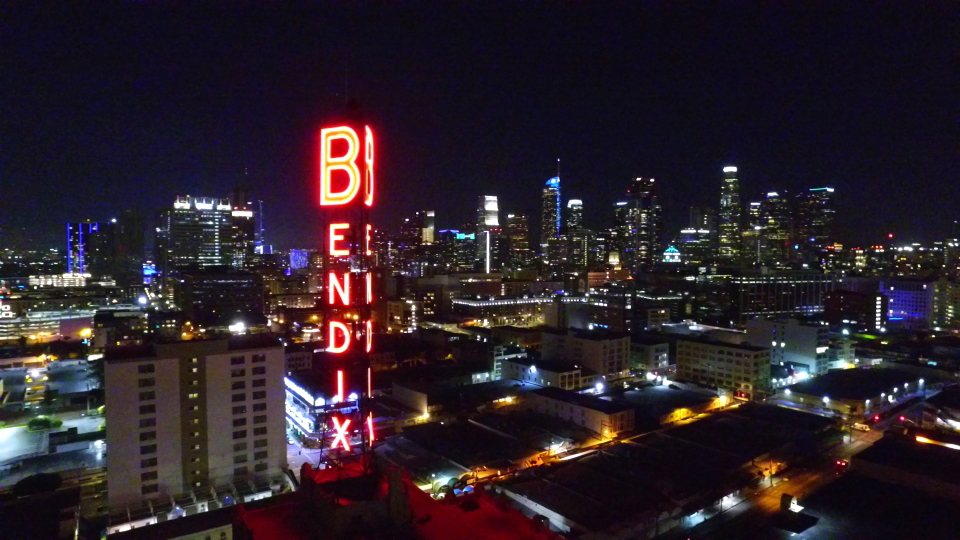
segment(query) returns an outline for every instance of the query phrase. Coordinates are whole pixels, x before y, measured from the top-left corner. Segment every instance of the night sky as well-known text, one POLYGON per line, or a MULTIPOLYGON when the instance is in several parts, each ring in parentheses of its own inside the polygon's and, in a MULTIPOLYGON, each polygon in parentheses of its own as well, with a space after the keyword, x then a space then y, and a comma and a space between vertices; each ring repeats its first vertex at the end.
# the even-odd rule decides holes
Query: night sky
POLYGON ((436 209, 439 228, 455 228, 474 216, 478 194, 499 195, 502 212, 528 212, 538 228, 540 189, 562 158, 562 195, 584 199, 587 226, 609 226, 614 204, 634 176, 654 176, 660 186, 669 239, 685 223, 689 205, 718 205, 722 166, 738 165, 745 203, 770 190, 836 187, 840 240, 857 246, 876 243, 891 230, 901 239, 933 240, 945 237, 958 212, 959 10, 956 2, 773 2, 765 3, 501 2, 345 2, 329 3, 59 2, 3 2, 0 19, 0 229, 26 229, 37 243, 60 246, 65 221, 106 220, 131 207, 151 216, 179 195, 227 196, 235 185, 245 182, 265 200, 268 241, 281 248, 317 246, 315 134, 325 119, 341 111, 347 84, 377 132, 379 198, 374 220, 387 227, 418 209, 436 209))

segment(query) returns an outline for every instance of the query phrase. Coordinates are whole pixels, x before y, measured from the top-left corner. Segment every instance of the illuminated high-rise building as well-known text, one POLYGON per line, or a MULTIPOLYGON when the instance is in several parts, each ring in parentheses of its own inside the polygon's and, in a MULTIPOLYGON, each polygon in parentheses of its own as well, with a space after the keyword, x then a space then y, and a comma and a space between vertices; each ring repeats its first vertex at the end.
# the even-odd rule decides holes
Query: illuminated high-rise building
POLYGON ((570 199, 567 204, 566 225, 566 231, 568 235, 576 233, 582 226, 583 210, 583 202, 579 199, 570 199))
POLYGON ((759 224, 762 228, 763 243, 762 264, 770 266, 786 266, 790 255, 791 226, 789 200, 785 193, 771 191, 766 194, 766 198, 761 202, 759 224))
POLYGON ((556 239, 560 235, 561 221, 560 177, 558 176, 548 180, 545 185, 542 192, 541 225, 541 239, 540 244, 542 254, 546 254, 550 240, 556 239))
POLYGON ((507 264, 514 269, 527 268, 532 266, 534 261, 533 251, 530 249, 529 228, 529 220, 526 215, 518 214, 508 214, 505 221, 505 230, 508 253, 507 264))
POLYGON ((812 262, 819 259, 819 254, 834 242, 834 221, 835 213, 833 202, 834 187, 823 187, 810 189, 799 193, 795 202, 795 238, 794 243, 797 247, 802 262, 812 262))
POLYGON ((752 265, 757 266, 761 265, 761 259, 763 240, 763 234, 764 228, 761 224, 760 209, 761 211, 761 202, 757 201, 753 201, 748 203, 746 207, 746 219, 741 233, 742 237, 742 262, 752 265))
POLYGON ((636 178, 630 185, 627 191, 628 199, 626 207, 626 222, 629 228, 626 242, 628 246, 627 253, 632 253, 632 257, 628 257, 626 261, 621 258, 622 262, 626 262, 625 267, 632 271, 645 268, 659 261, 662 253, 661 243, 662 227, 662 209, 658 203, 655 191, 655 178, 636 178))
POLYGON ((716 213, 714 208, 710 207, 699 207, 695 206, 690 208, 689 213, 690 219, 689 228, 703 230, 716 231, 716 213))
POLYGON ((723 168, 723 180, 721 191, 719 218, 719 245, 718 254, 721 259, 729 262, 737 260, 740 254, 742 222, 742 210, 740 202, 738 171, 736 166, 728 166, 723 168))
POLYGON ((67 273, 90 274, 96 277, 102 277, 110 274, 108 266, 112 259, 115 241, 115 220, 111 222, 95 222, 67 223, 67 273))
POLYGON ((482 228, 500 228, 499 217, 499 209, 497 196, 487 195, 479 197, 478 205, 477 222, 478 231, 482 228))
POLYGON ((617 266, 624 268, 633 268, 634 255, 635 249, 629 240, 632 236, 632 224, 629 218, 630 207, 630 203, 626 201, 617 201, 614 206, 614 225, 609 231, 608 245, 607 249, 611 254, 616 253, 617 266))
POLYGON ((254 252, 257 224, 254 211, 245 203, 234 206, 229 199, 177 196, 172 208, 162 210, 156 233, 156 245, 159 270, 166 278, 179 267, 205 268, 212 266, 231 266, 237 268, 247 267, 254 252))
POLYGON ((486 195, 479 197, 476 232, 476 257, 477 263, 476 270, 488 273, 501 268, 502 262, 501 253, 503 249, 502 231, 499 221, 499 208, 497 196, 486 195))
POLYGON ((418 214, 422 216, 421 241, 424 244, 431 244, 436 242, 435 215, 435 211, 431 210, 418 211, 418 214))

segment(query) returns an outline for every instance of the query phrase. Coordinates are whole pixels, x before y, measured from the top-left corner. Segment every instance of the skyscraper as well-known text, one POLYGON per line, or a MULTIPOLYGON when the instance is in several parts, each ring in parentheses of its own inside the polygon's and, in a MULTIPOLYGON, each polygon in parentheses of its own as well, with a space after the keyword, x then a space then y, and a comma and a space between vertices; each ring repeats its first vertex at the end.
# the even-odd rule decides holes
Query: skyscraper
POLYGON ((661 255, 662 211, 654 191, 655 185, 655 178, 636 178, 630 185, 627 191, 628 201, 626 218, 630 228, 628 242, 633 251, 633 261, 627 260, 626 267, 632 271, 648 267, 658 261, 661 255))
POLYGON ((761 224, 761 202, 757 201, 752 201, 747 204, 746 209, 746 219, 741 233, 742 237, 741 256, 743 263, 758 266, 761 264, 761 256, 763 240, 763 231, 764 227, 761 224))
POLYGON ((767 193, 765 198, 761 203, 759 224, 763 227, 763 247, 762 262, 767 265, 774 266, 785 266, 789 257, 789 252, 791 232, 789 201, 785 193, 771 192, 767 193))
POLYGON ((111 275, 110 268, 115 249, 115 219, 111 222, 95 222, 67 223, 67 273, 90 274, 97 278, 111 275))
POLYGON ((578 199, 570 199, 567 204, 566 229, 567 234, 570 235, 575 234, 582 226, 583 204, 582 200, 578 199))
POLYGON ((689 214, 690 218, 689 228, 703 230, 716 231, 716 213, 714 208, 710 207, 697 207, 695 206, 690 208, 689 214))
POLYGON ((166 278, 178 268, 192 266, 201 267, 225 265, 223 243, 232 209, 230 200, 195 197, 181 197, 177 196, 172 208, 162 209, 156 235, 158 269, 166 278))
POLYGON ((545 185, 542 192, 541 227, 541 239, 540 244, 542 254, 546 255, 550 240, 556 239, 559 235, 561 224, 561 209, 560 178, 558 176, 548 180, 545 185))
POLYGON ((527 268, 533 264, 533 253, 530 248, 529 231, 529 221, 527 215, 521 215, 510 214, 506 216, 505 225, 506 238, 509 252, 508 259, 509 266, 514 269, 527 268))
POLYGON ((835 211, 833 205, 834 188, 830 187, 812 188, 799 193, 795 202, 795 245, 799 246, 802 262, 817 261, 819 253, 834 242, 834 223, 835 211))
POLYGON ((499 221, 499 209, 497 196, 486 195, 479 197, 478 204, 476 235, 476 250, 477 270, 487 272, 500 268, 502 260, 499 256, 502 249, 502 232, 499 221))
POLYGON ((740 254, 742 219, 742 212, 739 192, 738 169, 734 166, 723 167, 724 176, 721 191, 719 218, 719 257, 728 262, 737 260, 740 254))
POLYGON ((234 207, 228 199, 177 196, 172 208, 162 209, 156 235, 158 269, 166 278, 178 268, 187 267, 232 266, 238 268, 247 267, 253 253, 257 225, 253 211, 246 205, 234 207))
POLYGON ((436 242, 435 213, 433 210, 424 210, 417 213, 423 216, 422 221, 423 225, 422 226, 421 242, 424 244, 431 244, 436 242))

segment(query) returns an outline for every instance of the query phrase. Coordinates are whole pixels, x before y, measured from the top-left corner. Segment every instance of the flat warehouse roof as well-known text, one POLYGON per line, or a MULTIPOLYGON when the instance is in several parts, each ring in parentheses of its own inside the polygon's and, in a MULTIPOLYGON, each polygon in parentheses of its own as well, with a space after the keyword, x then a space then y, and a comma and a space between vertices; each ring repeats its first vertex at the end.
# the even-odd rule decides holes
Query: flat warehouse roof
POLYGON ((884 368, 855 368, 830 372, 787 387, 793 392, 820 397, 827 396, 832 399, 856 400, 860 401, 873 398, 883 393, 892 394, 895 387, 900 392, 904 392, 904 383, 910 384, 907 391, 912 392, 916 390, 919 378, 924 378, 926 386, 936 382, 933 377, 924 377, 904 371, 884 368))

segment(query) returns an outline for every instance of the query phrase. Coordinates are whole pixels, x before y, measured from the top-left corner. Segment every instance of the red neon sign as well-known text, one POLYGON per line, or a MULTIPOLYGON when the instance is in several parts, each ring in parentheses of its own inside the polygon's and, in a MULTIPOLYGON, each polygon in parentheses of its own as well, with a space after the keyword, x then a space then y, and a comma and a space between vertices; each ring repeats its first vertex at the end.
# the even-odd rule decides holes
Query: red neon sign
POLYGON ((346 204, 353 200, 359 191, 361 175, 356 162, 360 149, 360 145, 357 133, 351 128, 342 126, 333 128, 322 129, 320 135, 320 204, 324 206, 341 205, 346 204), (346 172, 347 184, 345 188, 338 191, 333 189, 333 174, 336 171, 346 172), (346 141, 347 145, 346 153, 340 156, 333 156, 333 147, 336 140, 346 141))
POLYGON ((322 129, 320 135, 320 206, 332 206, 348 204, 354 200, 363 184, 364 202, 365 206, 372 206, 374 194, 374 141, 372 131, 369 127, 365 127, 364 154, 363 158, 365 167, 362 175, 357 163, 361 146, 357 133, 353 128, 346 126, 322 129), (338 171, 346 174, 346 186, 338 190, 333 185, 333 173, 338 171), (334 142, 339 140, 346 141, 346 151, 341 155, 333 155, 334 142))
MULTIPOLYGON (((359 265, 359 272, 353 260, 348 268, 343 258, 362 258, 372 256, 371 246, 372 228, 362 213, 355 218, 332 217, 327 226, 326 251, 333 267, 326 274, 326 300, 330 310, 325 318, 328 353, 341 354, 362 349, 369 353, 373 344, 373 322, 359 307, 373 303, 373 277, 365 264, 359 265), (363 318, 357 317, 357 311, 363 314, 363 318)), ((362 145, 356 129, 348 125, 321 129, 319 140, 319 182, 320 206, 325 207, 346 206, 344 215, 349 215, 352 209, 372 206, 375 192, 375 166, 374 137, 370 127, 364 125, 362 145)), ((336 434, 331 447, 349 450, 348 430, 352 420, 339 417, 332 418, 336 434)), ((338 370, 336 376, 337 393, 331 403, 337 403, 346 401, 345 375, 343 370, 338 370)), ((372 443, 373 437, 373 418, 371 413, 366 419, 361 416, 354 420, 365 424, 372 443)), ((371 372, 368 368, 367 397, 372 394, 371 372)))
POLYGON ((350 344, 350 331, 344 322, 337 321, 330 321, 328 324, 328 351, 332 353, 338 354, 346 351, 350 344))
POLYGON ((364 202, 367 207, 372 206, 374 193, 374 146, 372 130, 367 125, 365 128, 365 154, 364 158, 366 166, 365 174, 364 195, 364 202))
POLYGON ((343 248, 337 246, 338 242, 344 242, 345 236, 337 232, 341 230, 350 230, 350 225, 346 223, 335 223, 330 225, 329 236, 329 255, 333 257, 340 257, 349 256, 351 253, 349 248, 343 248))
MULTIPOLYGON (((343 273, 343 280, 342 284, 337 278, 337 274, 331 271, 328 275, 328 305, 336 305, 338 296, 343 306, 350 306, 350 272, 343 273)), ((366 276, 369 278, 369 274, 366 276)))
POLYGON ((345 451, 350 451, 350 445, 347 436, 347 430, 351 423, 351 419, 344 419, 342 425, 338 417, 334 416, 333 419, 334 428, 336 433, 330 448, 335 449, 339 444, 345 451))

